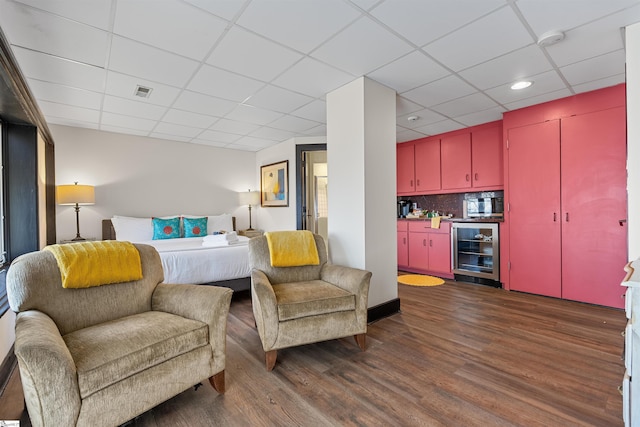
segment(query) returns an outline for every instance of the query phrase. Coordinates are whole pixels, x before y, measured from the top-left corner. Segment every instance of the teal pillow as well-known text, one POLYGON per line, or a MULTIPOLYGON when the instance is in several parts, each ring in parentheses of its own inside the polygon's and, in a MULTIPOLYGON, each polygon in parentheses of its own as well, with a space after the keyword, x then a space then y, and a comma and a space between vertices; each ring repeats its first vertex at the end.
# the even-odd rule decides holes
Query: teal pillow
POLYGON ((180 230, 180 220, 179 216, 174 218, 165 219, 159 218, 153 218, 153 240, 168 239, 177 238, 181 237, 180 230))
POLYGON ((199 218, 183 218, 184 237, 188 238, 191 237, 202 237, 207 235, 207 217, 203 217, 199 218))

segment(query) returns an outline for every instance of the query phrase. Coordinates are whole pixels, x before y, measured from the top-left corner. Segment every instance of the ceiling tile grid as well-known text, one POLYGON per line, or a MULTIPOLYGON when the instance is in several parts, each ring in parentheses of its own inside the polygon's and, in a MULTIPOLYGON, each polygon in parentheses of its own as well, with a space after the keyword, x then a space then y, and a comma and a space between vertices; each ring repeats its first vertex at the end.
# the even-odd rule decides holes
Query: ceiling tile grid
POLYGON ((590 0, 572 1, 542 0, 335 0, 161 0, 0 0, 0 26, 46 120, 53 123, 255 152, 293 137, 326 135, 326 94, 364 75, 397 91, 397 142, 401 142, 499 119, 503 112, 624 82, 625 49, 622 27, 640 21, 640 0, 590 0), (538 38, 551 31, 562 31, 565 39, 547 47, 537 45, 538 38), (526 78, 534 84, 520 93, 509 89, 510 83, 526 78), (135 95, 138 85, 152 89, 147 98, 135 95))

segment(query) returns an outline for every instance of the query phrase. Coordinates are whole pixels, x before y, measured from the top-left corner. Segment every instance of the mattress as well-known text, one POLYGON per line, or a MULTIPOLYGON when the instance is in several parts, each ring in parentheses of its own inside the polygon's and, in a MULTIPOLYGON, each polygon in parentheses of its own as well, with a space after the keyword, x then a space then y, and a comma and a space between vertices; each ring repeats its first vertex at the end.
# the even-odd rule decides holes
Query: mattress
POLYGON ((152 246, 157 250, 160 256, 164 272, 164 283, 179 284, 200 284, 249 277, 251 269, 249 265, 248 246, 249 237, 239 236, 239 241, 233 244, 213 247, 203 246, 203 238, 200 237, 145 241, 140 243, 152 246))

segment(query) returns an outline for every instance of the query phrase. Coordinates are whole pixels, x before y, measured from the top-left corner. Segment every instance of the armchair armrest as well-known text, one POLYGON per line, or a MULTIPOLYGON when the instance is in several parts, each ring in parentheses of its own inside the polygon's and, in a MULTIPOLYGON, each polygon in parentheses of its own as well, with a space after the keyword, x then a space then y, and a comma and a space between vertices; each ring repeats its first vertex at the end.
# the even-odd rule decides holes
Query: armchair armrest
POLYGON ((271 284, 265 273, 260 270, 253 268, 251 274, 251 278, 252 306, 257 328, 263 344, 264 351, 271 350, 276 341, 278 333, 278 323, 277 302, 276 297, 271 284))
POLYGON ((226 334, 227 320, 233 291, 228 288, 214 286, 200 285, 167 284, 161 283, 155 289, 152 298, 152 310, 166 312, 205 323, 209 326, 209 341, 213 349, 215 369, 225 366, 226 340, 226 334))
POLYGON ((350 292, 356 295, 357 299, 356 301, 358 316, 364 316, 366 320, 367 313, 368 295, 372 273, 368 271, 351 267, 329 264, 325 264, 320 272, 321 280, 325 281, 350 292))
POLYGON ((23 388, 28 411, 34 425, 42 425, 45 419, 53 425, 75 425, 80 411, 81 403, 75 363, 56 325, 48 315, 36 310, 30 310, 17 314, 16 325, 15 354, 19 364, 23 388))

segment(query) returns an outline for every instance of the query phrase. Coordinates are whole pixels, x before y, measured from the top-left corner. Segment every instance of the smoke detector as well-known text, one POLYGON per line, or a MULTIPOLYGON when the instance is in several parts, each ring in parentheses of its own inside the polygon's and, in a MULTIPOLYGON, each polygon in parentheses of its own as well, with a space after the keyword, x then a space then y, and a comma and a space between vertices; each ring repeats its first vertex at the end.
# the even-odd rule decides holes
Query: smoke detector
POLYGON ((410 122, 414 122, 418 120, 419 118, 420 117, 413 115, 415 116, 410 116, 406 119, 410 122))
POLYGON ((538 46, 542 47, 546 47, 557 43, 561 41, 565 38, 565 34, 560 31, 552 31, 545 33, 539 38, 537 42, 538 46))
POLYGON ((134 95, 140 97, 144 98, 148 98, 149 97, 152 90, 152 88, 137 85, 134 95))

